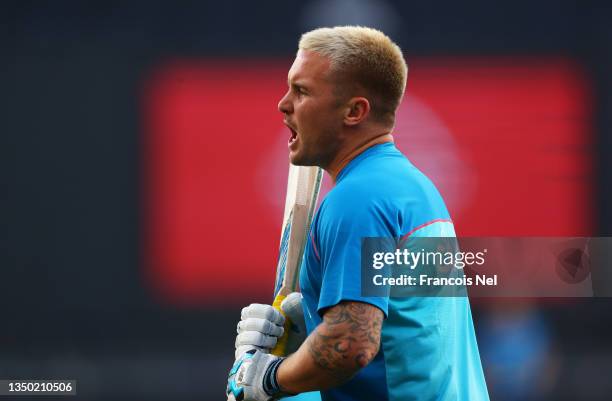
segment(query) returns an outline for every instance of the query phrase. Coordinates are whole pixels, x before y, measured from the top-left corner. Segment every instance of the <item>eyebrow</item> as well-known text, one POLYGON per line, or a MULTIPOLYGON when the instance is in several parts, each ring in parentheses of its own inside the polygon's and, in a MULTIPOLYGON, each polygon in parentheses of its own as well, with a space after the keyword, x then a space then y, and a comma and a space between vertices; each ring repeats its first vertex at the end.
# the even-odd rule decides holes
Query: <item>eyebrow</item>
POLYGON ((299 79, 293 82, 290 82, 289 78, 287 81, 288 86, 293 87, 297 87, 307 89, 309 89, 308 85, 305 84, 301 81, 299 79))

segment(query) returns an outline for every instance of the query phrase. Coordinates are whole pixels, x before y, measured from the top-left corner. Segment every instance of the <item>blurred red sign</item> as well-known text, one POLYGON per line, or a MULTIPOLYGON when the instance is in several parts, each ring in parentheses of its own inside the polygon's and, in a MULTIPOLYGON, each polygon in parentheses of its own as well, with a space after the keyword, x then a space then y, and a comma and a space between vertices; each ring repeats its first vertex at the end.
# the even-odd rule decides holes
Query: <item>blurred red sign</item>
MULTIPOLYGON (((291 61, 229 60, 225 62, 186 61, 163 65, 147 80, 143 98, 145 199, 145 274, 155 293, 162 301, 176 305, 231 304, 256 299, 271 300, 287 171, 287 140, 289 135, 275 106, 286 90, 286 75, 291 61)), ((591 235, 594 227, 592 143, 590 94, 581 69, 565 59, 500 58, 440 59, 420 59, 411 63, 406 97, 399 111, 394 137, 399 148, 436 183, 445 197, 459 236, 538 236, 591 235)))

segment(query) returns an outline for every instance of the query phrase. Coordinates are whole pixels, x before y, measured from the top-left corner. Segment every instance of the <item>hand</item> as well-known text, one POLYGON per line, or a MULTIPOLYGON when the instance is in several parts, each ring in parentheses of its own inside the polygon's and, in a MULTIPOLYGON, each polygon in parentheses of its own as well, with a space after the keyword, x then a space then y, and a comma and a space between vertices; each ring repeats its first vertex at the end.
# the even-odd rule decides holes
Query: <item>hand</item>
POLYGON ((288 334, 287 347, 285 351, 285 355, 289 355, 295 352, 306 339, 307 335, 302 304, 302 293, 295 292, 288 295, 281 303, 280 308, 289 321, 288 329, 288 334))
POLYGON ((276 379, 276 372, 284 358, 264 353, 253 349, 242 354, 235 362, 229 373, 226 393, 229 401, 267 401, 290 395, 281 391, 276 379))
POLYGON ((237 359, 246 351, 255 349, 268 353, 276 344, 278 339, 284 332, 283 325, 285 322, 285 318, 280 312, 270 305, 258 304, 252 304, 242 309, 241 316, 241 320, 237 326, 237 335, 235 343, 235 358, 237 359))

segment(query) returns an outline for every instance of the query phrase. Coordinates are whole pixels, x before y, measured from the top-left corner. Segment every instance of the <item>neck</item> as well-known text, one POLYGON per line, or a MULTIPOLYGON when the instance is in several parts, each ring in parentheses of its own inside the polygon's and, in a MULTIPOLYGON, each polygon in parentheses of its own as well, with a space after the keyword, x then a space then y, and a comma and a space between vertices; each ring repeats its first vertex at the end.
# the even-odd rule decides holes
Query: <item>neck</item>
POLYGON ((349 147, 346 152, 339 152, 339 153, 329 166, 325 167, 324 170, 330 175, 335 185, 337 176, 347 164, 357 156, 369 148, 379 144, 393 142, 393 138, 391 134, 386 132, 370 138, 364 142, 358 143, 354 146, 349 147))

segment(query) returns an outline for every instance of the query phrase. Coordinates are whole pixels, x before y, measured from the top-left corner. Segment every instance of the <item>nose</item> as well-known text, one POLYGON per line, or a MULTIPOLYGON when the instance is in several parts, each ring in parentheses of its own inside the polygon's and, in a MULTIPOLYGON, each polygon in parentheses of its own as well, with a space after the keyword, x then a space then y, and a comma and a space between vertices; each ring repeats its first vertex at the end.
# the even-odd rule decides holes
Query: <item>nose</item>
POLYGON ((289 98, 290 92, 288 91, 281 99, 278 104, 278 109, 281 113, 285 114, 289 114, 293 111, 292 107, 292 103, 291 103, 289 98))

